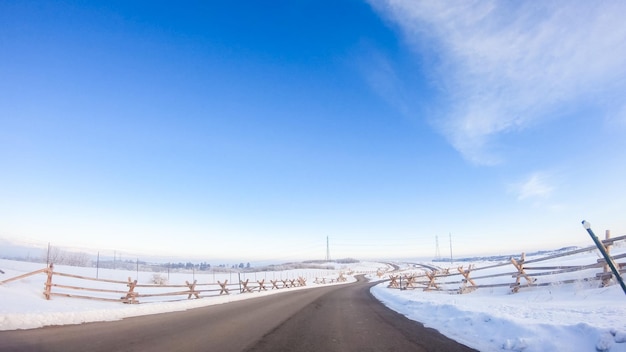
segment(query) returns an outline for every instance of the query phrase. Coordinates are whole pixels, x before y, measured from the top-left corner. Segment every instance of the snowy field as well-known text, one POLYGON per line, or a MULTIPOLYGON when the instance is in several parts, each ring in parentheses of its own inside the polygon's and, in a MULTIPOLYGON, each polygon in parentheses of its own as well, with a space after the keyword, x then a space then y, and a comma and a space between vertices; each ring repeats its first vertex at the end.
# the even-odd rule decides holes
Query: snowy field
MULTIPOLYGON (((54 325, 77 324, 87 322, 119 320, 127 317, 177 311, 259 297, 266 295, 330 285, 331 279, 337 279, 340 273, 350 270, 358 270, 362 272, 375 271, 384 264, 360 262, 349 266, 342 264, 334 264, 335 269, 300 269, 254 273, 241 273, 241 280, 248 280, 252 283, 266 279, 267 291, 239 293, 239 285, 229 286, 229 295, 217 295, 189 300, 186 295, 139 298, 140 304, 126 304, 85 299, 52 296, 50 300, 46 300, 43 294, 46 275, 42 273, 0 285, 0 330, 28 329, 54 325), (270 280, 292 280, 301 277, 306 279, 306 286, 272 290, 270 280), (316 278, 327 280, 325 284, 315 284, 316 278)), ((238 273, 170 273, 168 283, 173 284, 185 284, 185 282, 212 283, 222 282, 237 283, 239 279, 238 273)), ((104 269, 98 269, 98 279, 126 281, 129 277, 133 280, 137 279, 138 284, 151 284, 155 273, 150 272, 104 269)), ((0 279, 4 280, 44 268, 45 264, 5 260, 0 259, 0 267, 5 273, 0 279)), ((52 283, 102 289, 128 290, 124 285, 82 280, 54 275, 52 283)), ((57 265, 53 271, 95 278, 97 269, 57 265)), ((105 298, 119 298, 122 294, 106 294, 94 292, 79 292, 60 289, 55 287, 51 292, 80 294, 105 298)), ((141 293, 151 293, 150 289, 139 287, 134 290, 141 293)), ((184 291, 185 288, 169 288, 160 292, 184 291)), ((354 277, 346 275, 347 283, 355 281, 354 277)), ((158 273, 162 277, 167 277, 168 273, 158 273)))
MULTIPOLYGON (((513 295, 509 287, 485 288, 464 295, 441 292, 425 292, 421 289, 411 290, 390 289, 383 283, 374 287, 371 292, 387 306, 411 319, 436 329, 448 337, 481 351, 626 351, 626 295, 617 283, 605 288, 599 288, 599 281, 581 282, 570 284, 556 284, 544 287, 523 288, 513 295)), ((540 265, 579 265, 593 263, 600 255, 595 251, 551 260, 540 265)), ((597 269, 560 275, 559 279, 581 279, 594 276, 597 269)), ((493 278, 489 284, 502 280, 511 283, 515 280, 510 277, 493 278)), ((626 252, 626 248, 613 248, 612 255, 626 252)), ((477 267, 493 265, 493 262, 474 263, 477 267)), ((538 282, 551 279, 547 277, 538 277, 538 282)), ((515 271, 512 265, 504 271, 515 271)), ((486 284, 484 279, 476 284, 486 284)), ((429 263, 429 265, 441 265, 441 263, 429 263)), ((411 271, 407 265, 406 272, 411 271)))
MULTIPOLYGON (((626 296, 618 285, 602 288, 598 288, 599 281, 585 282, 581 281, 571 284, 558 284, 542 287, 523 288, 513 295, 508 287, 486 288, 462 295, 443 292, 425 292, 421 289, 409 290, 388 289, 385 281, 372 288, 372 293, 386 305, 411 319, 436 329, 452 339, 482 351, 626 351, 626 296)), ((334 264, 336 269, 301 269, 286 271, 242 274, 242 279, 259 280, 293 279, 301 276, 307 278, 307 286, 276 290, 267 291, 241 294, 231 287, 231 294, 186 301, 186 296, 176 296, 177 301, 157 302, 142 299, 139 306, 53 296, 49 302, 42 295, 46 275, 40 274, 0 286, 0 330, 27 329, 51 325, 76 324, 85 322, 118 320, 126 317, 184 310, 302 289, 309 289, 325 285, 314 283, 315 278, 336 278, 341 271, 370 272, 367 276, 373 280, 387 279, 387 274, 380 279, 372 272, 382 268, 392 269, 384 263, 363 262, 355 264, 334 264)), ((222 273, 208 274, 170 273, 169 283, 176 284, 195 279, 200 283, 221 281, 238 282, 237 274, 222 273)), ((1 280, 43 268, 41 264, 0 260, 0 268, 6 273, 0 276, 1 280)), ((137 278, 139 283, 149 283, 155 273, 99 269, 99 278, 124 280, 137 278)), ((596 260, 598 255, 595 251, 552 260, 549 265, 572 265, 587 264, 596 260)), ((55 271, 94 277, 95 268, 59 267, 55 271)), ((593 271, 569 273, 567 278, 583 278, 593 276, 593 271)), ((415 272, 415 265, 398 263, 402 273, 415 272)), ((487 283, 512 282, 512 278, 501 277, 487 283)), ((495 262, 472 262, 476 267, 490 266, 495 262)), ((626 248, 614 247, 612 254, 625 253, 626 248)), ((448 267, 446 263, 420 263, 432 266, 448 267)), ((512 266, 496 270, 511 271, 512 266)), ((454 263, 454 268, 469 263, 454 263)), ((348 283, 355 280, 348 276, 348 283)), ((486 284, 484 279, 477 284, 486 284)))

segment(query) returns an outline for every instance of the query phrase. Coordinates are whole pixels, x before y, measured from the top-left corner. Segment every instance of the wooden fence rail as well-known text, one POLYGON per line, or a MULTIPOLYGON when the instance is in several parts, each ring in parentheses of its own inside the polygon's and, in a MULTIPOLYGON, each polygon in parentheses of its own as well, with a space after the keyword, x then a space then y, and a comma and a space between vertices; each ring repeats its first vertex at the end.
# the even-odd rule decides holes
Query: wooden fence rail
POLYGON ((25 278, 31 276, 45 272, 48 269, 46 268, 42 269, 41 269, 31 272, 21 275, 2 281, 0 281, 0 285, 14 281, 20 280, 25 278))
MULTIPOLYGON (((172 285, 168 284, 138 284, 137 280, 133 280, 129 277, 127 281, 94 278, 55 271, 54 264, 50 264, 48 267, 1 281, 0 285, 42 273, 46 274, 46 280, 44 284, 44 296, 48 301, 53 296, 88 299, 94 300, 132 304, 140 303, 138 298, 177 296, 187 296, 186 299, 197 299, 214 296, 229 295, 235 287, 241 294, 278 289, 306 286, 306 278, 300 277, 295 279, 275 280, 268 280, 262 279, 254 282, 249 279, 241 280, 237 283, 220 282, 214 283, 198 283, 196 279, 191 284, 188 280, 183 284, 172 285), (53 276, 66 277, 78 280, 83 280, 113 285, 118 288, 86 287, 82 286, 57 283, 53 283, 53 276), (74 291, 90 293, 93 295, 68 293, 74 291), (150 292, 168 289, 181 289, 185 289, 162 292, 150 292), (138 292, 137 289, 147 289, 147 292, 138 292), (124 285, 127 289, 119 289, 120 285, 124 285), (53 287, 56 291, 60 290, 63 292, 53 292, 53 287)), ((340 282, 347 281, 341 272, 336 280, 332 278, 331 282, 340 282)))
MULTIPOLYGON (((592 263, 581 265, 528 266, 526 265, 597 250, 596 246, 590 246, 565 252, 527 260, 523 252, 519 258, 510 258, 510 261, 477 268, 471 265, 466 268, 462 266, 458 267, 453 272, 450 268, 436 270, 426 269, 418 273, 390 274, 388 287, 402 290, 420 288, 426 291, 433 290, 463 293, 468 293, 480 288, 510 287, 514 294, 522 288, 601 280, 601 286, 609 285, 613 275, 607 268, 605 258, 600 258, 592 263), (568 278, 559 278, 559 275, 594 269, 602 269, 603 270, 590 277, 572 279, 568 278), (471 275, 482 270, 489 270, 512 265, 515 270, 478 276, 471 275), (515 282, 502 282, 478 284, 478 280, 493 279, 501 277, 513 277, 515 282), (552 280, 538 281, 545 277, 556 277, 552 280)), ((610 234, 607 230, 607 238, 601 241, 608 253, 615 242, 626 240, 626 235, 613 238, 610 238, 610 234)), ((611 256, 621 274, 626 273, 626 262, 616 262, 626 258, 626 253, 611 256)))

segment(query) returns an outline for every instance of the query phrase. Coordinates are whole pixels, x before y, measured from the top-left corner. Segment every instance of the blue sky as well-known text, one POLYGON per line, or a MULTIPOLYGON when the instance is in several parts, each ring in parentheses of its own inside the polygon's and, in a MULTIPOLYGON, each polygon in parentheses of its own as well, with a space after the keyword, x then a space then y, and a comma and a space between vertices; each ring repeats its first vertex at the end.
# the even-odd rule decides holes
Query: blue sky
POLYGON ((328 235, 332 257, 381 258, 435 255, 438 235, 441 255, 448 256, 450 235, 454 254, 500 254, 591 243, 579 222, 589 220, 597 234, 611 228, 615 236, 626 232, 626 29, 621 16, 626 10, 624 2, 560 1, 532 2, 309 1, 243 2, 115 2, 37 2, 3 1, 0 10, 0 237, 105 251, 251 260, 323 259, 328 235))

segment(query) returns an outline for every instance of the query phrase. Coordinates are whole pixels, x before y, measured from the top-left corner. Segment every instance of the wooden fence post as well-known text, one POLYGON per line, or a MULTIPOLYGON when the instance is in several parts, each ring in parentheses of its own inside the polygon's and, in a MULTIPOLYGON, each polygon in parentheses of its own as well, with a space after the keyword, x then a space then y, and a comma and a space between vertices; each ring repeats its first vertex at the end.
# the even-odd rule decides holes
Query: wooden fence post
POLYGON ((228 281, 229 280, 225 280, 224 284, 223 282, 222 284, 219 280, 217 281, 220 286, 220 295, 225 294, 229 295, 229 290, 226 285, 227 285, 228 281))
MULTIPOLYGON (((609 285, 611 280, 612 275, 611 274, 611 270, 607 262, 606 264, 606 261, 603 267, 603 271, 601 287, 605 287, 609 285)), ((611 243, 607 243, 607 244, 603 246, 605 247, 607 254, 610 256, 611 243)), ((605 239, 608 240, 612 237, 611 236, 610 230, 606 230, 605 233, 605 239)))
POLYGON ((187 286, 189 287, 189 290, 188 299, 191 299, 192 295, 195 295, 196 299, 200 299, 199 292, 195 291, 196 284, 197 280, 194 280, 192 284, 191 284, 187 281, 185 281, 187 286))
POLYGON ((128 282, 127 286, 129 287, 129 290, 125 297, 122 297, 123 303, 126 303, 135 304, 139 303, 137 299, 136 298, 137 294, 134 290, 137 284, 137 280, 132 281, 131 277, 128 277, 128 282))
POLYGON ((521 258, 519 262, 514 259, 515 258, 510 258, 511 263, 513 264, 518 271, 518 273, 513 275, 516 279, 516 282, 513 284, 511 284, 513 294, 514 293, 518 293, 520 286, 520 280, 523 276, 527 281, 530 286, 537 280, 529 276, 525 271, 523 267, 525 260, 525 255, 524 251, 521 255, 521 258))
POLYGON ((247 286, 249 282, 249 279, 244 280, 246 281, 240 281, 240 285, 242 285, 242 288, 240 289, 240 293, 251 292, 253 292, 253 290, 252 288, 247 286))
POLYGON ((477 285, 475 283, 470 277, 470 273, 473 268, 473 265, 469 264, 467 270, 463 270, 463 266, 461 266, 457 268, 459 272, 463 275, 464 279, 462 281, 462 285, 459 291, 462 294, 471 292, 475 290, 477 285), (469 288, 467 285, 468 281, 471 285, 469 288))
POLYGON ((415 274, 411 273, 413 274, 405 274, 406 284, 404 289, 415 288, 414 284, 415 284, 416 277, 415 274))
POLYGON ((399 286, 398 279, 400 278, 399 274, 398 276, 393 275, 389 275, 390 281, 388 288, 399 288, 399 286))
POLYGON ((47 275, 47 279, 45 285, 44 295, 46 298, 46 300, 50 300, 51 293, 52 281, 53 270, 54 266, 51 262, 47 270, 45 271, 47 275))
POLYGON ((342 271, 337 279, 337 282, 344 282, 348 280, 344 277, 344 273, 342 271))
POLYGON ((434 289, 438 290, 439 288, 437 284, 435 283, 437 271, 434 271, 434 270, 429 273, 427 271, 426 276, 428 277, 429 281, 426 288, 424 288, 424 291, 429 291, 431 287, 431 285, 434 289))

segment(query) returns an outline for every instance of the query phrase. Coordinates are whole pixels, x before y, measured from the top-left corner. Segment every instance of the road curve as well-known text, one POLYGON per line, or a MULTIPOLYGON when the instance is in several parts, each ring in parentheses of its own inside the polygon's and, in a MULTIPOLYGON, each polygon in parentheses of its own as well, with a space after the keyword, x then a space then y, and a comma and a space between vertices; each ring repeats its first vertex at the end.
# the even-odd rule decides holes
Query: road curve
POLYGON ((48 327, 30 330, 0 331, 0 351, 213 351, 432 351, 474 351, 469 348, 445 337, 432 329, 428 329, 386 308, 369 293, 370 285, 360 278, 356 284, 323 287, 314 289, 293 291, 246 300, 185 311, 130 318, 119 321, 48 327))

